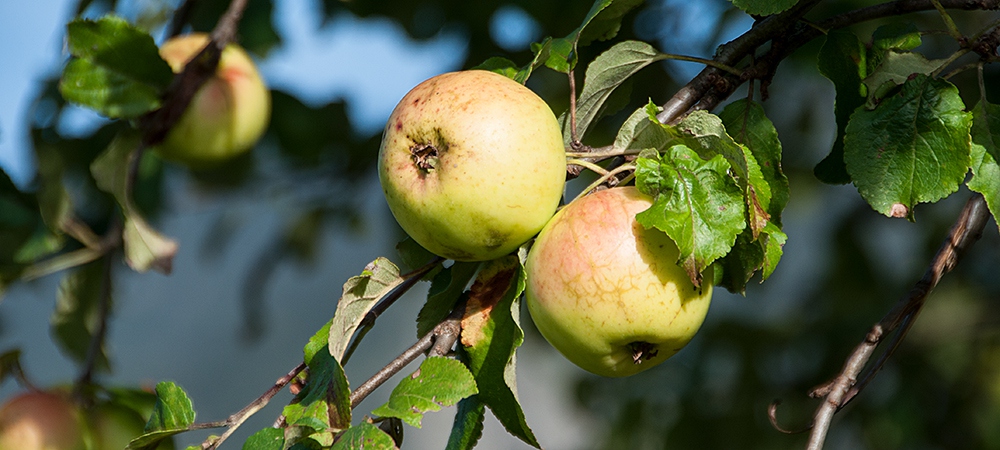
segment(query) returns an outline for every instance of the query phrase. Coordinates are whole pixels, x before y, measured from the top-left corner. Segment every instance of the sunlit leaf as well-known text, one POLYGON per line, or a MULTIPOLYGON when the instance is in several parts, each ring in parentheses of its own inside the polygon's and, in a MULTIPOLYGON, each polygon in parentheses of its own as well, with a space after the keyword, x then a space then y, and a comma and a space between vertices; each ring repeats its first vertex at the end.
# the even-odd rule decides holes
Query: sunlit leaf
POLYGON ((195 413, 192 403, 183 389, 172 382, 159 382, 156 387, 156 402, 152 414, 145 427, 143 435, 131 441, 126 450, 151 450, 156 448, 162 440, 185 431, 194 423, 195 413))
MULTIPOLYGON (((578 138, 584 136, 592 125, 602 114, 605 104, 612 92, 630 77, 649 64, 664 59, 665 55, 659 52, 650 45, 639 41, 625 41, 617 44, 597 57, 588 66, 583 88, 577 100, 576 119, 576 129, 578 138)), ((564 139, 570 139, 570 121, 566 120, 564 124, 564 139)))
POLYGON ((343 293, 338 303, 336 312, 330 329, 329 346, 329 352, 338 362, 342 358, 355 331, 360 325, 365 316, 379 299, 401 283, 404 279, 400 277, 399 270, 392 262, 385 258, 380 257, 367 265, 361 275, 349 278, 343 287, 343 293))
POLYGON ((684 268, 695 285, 700 287, 702 271, 710 264, 730 251, 738 235, 746 225, 744 217, 744 198, 735 182, 728 174, 731 165, 719 154, 705 161, 695 151, 684 145, 674 145, 659 158, 652 152, 641 155, 637 161, 636 184, 639 190, 653 198, 653 206, 636 216, 637 221, 647 228, 656 228, 666 233, 677 244, 679 251, 678 264, 684 268))
POLYGON ((986 201, 987 205, 1000 228, 1000 106, 986 102, 985 99, 979 102, 973 110, 973 124, 971 130, 973 143, 972 147, 971 166, 973 175, 967 184, 970 190, 981 193, 986 201))
POLYGON ((242 449, 245 450, 283 450, 284 446, 284 430, 277 428, 264 428, 251 435, 244 443, 242 449))
POLYGON ((919 202, 934 202, 956 191, 970 168, 970 129, 973 115, 966 112, 957 88, 946 81, 918 75, 902 85, 899 92, 883 100, 875 110, 860 109, 852 115, 845 134, 845 160, 848 171, 863 198, 877 211, 888 216, 913 218, 913 207, 919 202))
POLYGON ((520 306, 519 298, 524 289, 524 272, 518 257, 512 255, 486 263, 479 273, 470 290, 462 326, 461 342, 468 357, 468 364, 479 389, 478 399, 488 406, 508 432, 530 445, 539 447, 537 440, 527 424, 517 397, 515 370, 515 350, 523 343, 524 333, 519 324, 520 306))
POLYGON ((485 405, 477 394, 459 401, 454 421, 446 448, 446 450, 468 450, 474 448, 476 444, 482 436, 485 413, 485 405))
POLYGON ((596 0, 580 26, 564 38, 552 39, 550 44, 548 57, 545 61, 546 66, 560 72, 567 73, 576 65, 578 58, 576 51, 577 45, 585 45, 594 40, 605 40, 614 37, 620 28, 622 17, 632 9, 641 4, 643 0, 596 0))
POLYGON ((467 368, 460 362, 454 359, 436 356, 425 359, 418 369, 408 377, 403 378, 390 395, 387 403, 373 410, 372 414, 383 417, 397 417, 411 426, 419 428, 424 414, 457 404, 460 400, 477 393, 476 382, 467 368))
POLYGON ((392 438, 387 434, 374 425, 367 423, 362 423, 352 427, 339 436, 338 440, 331 448, 331 450, 395 450, 396 446, 392 438))
POLYGON ((295 400, 284 408, 283 413, 289 425, 308 428, 315 432, 327 432, 331 430, 342 430, 351 426, 350 387, 342 366, 328 351, 329 334, 332 320, 311 337, 304 349, 304 359, 309 369, 304 388, 297 394, 295 400))

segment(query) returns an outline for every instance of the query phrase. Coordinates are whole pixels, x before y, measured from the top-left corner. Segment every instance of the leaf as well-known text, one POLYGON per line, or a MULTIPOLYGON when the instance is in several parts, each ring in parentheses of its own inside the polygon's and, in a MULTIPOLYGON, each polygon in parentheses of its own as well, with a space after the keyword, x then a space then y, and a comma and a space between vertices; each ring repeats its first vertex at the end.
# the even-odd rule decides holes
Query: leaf
POLYGON ((172 81, 174 75, 170 67, 159 55, 159 51, 152 37, 147 33, 129 24, 125 19, 112 15, 107 15, 97 20, 77 19, 70 22, 67 26, 67 47, 72 56, 90 61, 96 64, 127 76, 141 83, 163 90, 167 88, 172 81))
POLYGON ((898 93, 883 100, 875 110, 860 109, 852 115, 845 134, 845 160, 848 171, 863 198, 877 211, 890 217, 906 217, 913 221, 913 206, 920 202, 934 202, 957 190, 970 166, 970 140, 971 114, 963 111, 964 105, 956 87, 946 81, 933 79, 924 75, 918 75, 904 83, 898 93))
POLYGON ((129 169, 136 154, 135 150, 139 144, 139 136, 134 133, 124 132, 115 137, 104 152, 91 163, 90 170, 98 188, 113 195, 121 207, 124 215, 123 237, 126 261, 133 270, 144 272, 152 268, 164 274, 169 274, 172 269, 172 262, 178 247, 176 242, 162 235, 148 224, 137 209, 129 195, 127 184, 129 169))
MULTIPOLYGON (((404 266, 411 270, 415 270, 433 261, 437 256, 433 254, 418 244, 410 237, 406 237, 396 245, 396 249, 404 266)), ((422 279, 429 279, 430 272, 422 279)))
POLYGON ((126 450, 151 450, 157 447, 162 440, 174 435, 187 431, 194 422, 195 414, 192 403, 183 389, 172 382, 159 382, 156 387, 156 402, 152 413, 145 427, 143 435, 131 441, 126 450))
POLYGON ((690 148, 696 150, 701 158, 707 160, 717 155, 723 156, 730 164, 740 190, 745 200, 748 222, 755 238, 770 218, 768 212, 771 196, 771 188, 765 179, 758 163, 748 148, 736 142, 728 133, 720 118, 705 111, 696 111, 677 124, 677 128, 685 134, 684 142, 690 148))
POLYGON ((20 360, 21 353, 21 349, 13 349, 0 354, 0 384, 9 377, 14 377, 20 384, 24 378, 24 374, 20 360))
POLYGON ((513 80, 517 76, 519 69, 514 62, 506 58, 500 57, 492 57, 469 70, 484 70, 489 71, 503 75, 513 80))
POLYGON ((843 140, 844 132, 851 114, 856 109, 865 103, 866 89, 861 80, 867 76, 867 48, 853 33, 844 31, 830 31, 818 54, 817 63, 820 72, 834 84, 836 92, 835 106, 834 110, 837 126, 837 135, 830 152, 814 169, 815 176, 822 182, 832 184, 845 184, 851 181, 845 167, 843 155, 843 140))
POLYGON ((780 216, 789 199, 789 183, 781 167, 782 147, 775 127, 766 116, 761 105, 750 100, 742 99, 728 105, 719 115, 728 133, 737 142, 747 147, 758 164, 763 179, 769 187, 770 197, 766 210, 771 222, 780 226, 781 222, 780 216))
POLYGON ((893 50, 905 52, 916 48, 921 45, 921 34, 914 22, 900 21, 880 26, 873 32, 871 45, 867 55, 866 65, 868 74, 873 72, 882 62, 887 53, 893 50))
POLYGON ((548 56, 545 60, 545 65, 552 69, 566 74, 576 65, 578 58, 576 51, 578 45, 586 45, 594 40, 606 40, 614 37, 620 28, 622 17, 632 9, 641 4, 643 0, 596 0, 580 26, 564 38, 551 39, 549 49, 548 56))
POLYGON ((449 358, 436 356, 425 359, 416 372, 402 380, 393 390, 386 404, 373 410, 372 414, 384 417, 395 417, 414 427, 420 428, 423 413, 439 410, 443 407, 455 405, 461 400, 477 393, 476 383, 468 369, 459 361, 449 358))
POLYGON ((277 428, 266 428, 258 431, 249 437, 244 443, 242 449, 245 450, 284 450, 284 430, 277 428))
POLYGON ((417 320, 417 336, 422 337, 432 330, 436 326, 448 317, 456 303, 481 265, 479 262, 455 262, 451 267, 441 270, 434 278, 429 289, 427 301, 418 313, 417 320))
POLYGON ((651 102, 645 106, 639 108, 625 121, 620 129, 612 146, 612 150, 616 152, 622 152, 626 150, 639 151, 646 149, 659 149, 674 138, 671 133, 669 128, 662 125, 654 118, 659 111, 659 107, 651 102))
POLYGON ((733 5, 750 15, 761 16, 765 16, 775 14, 789 9, 793 6, 798 3, 798 0, 731 0, 733 5))
POLYGON ((973 121, 971 132, 973 142, 972 147, 971 166, 973 175, 967 183, 969 189, 982 194, 995 221, 1000 229, 1000 106, 988 103, 984 98, 976 106, 973 110, 973 121))
POLYGON ((481 400, 478 395, 474 395, 459 401, 454 422, 446 448, 446 450, 469 450, 473 448, 482 436, 485 413, 485 405, 481 400))
POLYGON ((311 432, 327 432, 331 430, 342 430, 350 427, 352 414, 350 400, 350 390, 348 381, 341 365, 328 351, 329 335, 333 319, 312 336, 304 349, 304 358, 309 370, 304 387, 296 396, 293 402, 286 406, 282 412, 290 426, 309 428, 311 432))
POLYGON ((396 446, 392 438, 387 434, 374 425, 367 423, 362 423, 358 425, 350 428, 341 435, 338 440, 331 448, 331 450, 395 450, 396 446))
MULTIPOLYGON (((111 295, 111 286, 105 286, 105 283, 111 283, 111 277, 105 275, 105 261, 98 260, 75 269, 64 276, 58 288, 55 309, 50 320, 55 340, 71 358, 80 363, 86 361, 89 356, 90 344, 102 321, 101 303, 103 295, 111 295)), ((110 367, 106 351, 102 344, 96 359, 96 367, 102 371, 108 371, 110 367)))
POLYGON ((385 258, 380 257, 367 265, 361 275, 350 278, 343 286, 343 293, 338 303, 336 312, 330 329, 329 346, 329 352, 338 362, 342 359, 348 345, 355 331, 360 325, 365 316, 383 296, 405 280, 399 276, 399 270, 392 262, 385 258))
POLYGON ((867 109, 873 109, 883 97, 889 94, 898 86, 902 84, 915 74, 929 75, 943 64, 945 60, 929 60, 919 53, 888 51, 881 63, 863 82, 867 88, 868 96, 866 105, 867 109))
POLYGON ((67 26, 67 47, 74 58, 66 65, 60 84, 60 91, 67 100, 90 108, 110 118, 135 118, 160 106, 160 97, 173 79, 173 73, 168 65, 160 56, 152 37, 118 17, 110 15, 97 20, 76 19, 67 26))
MULTIPOLYGON (((613 91, 634 74, 651 63, 664 59, 666 55, 659 52, 650 45, 639 41, 624 41, 615 45, 594 59, 587 68, 584 86, 577 101, 576 118, 577 136, 581 138, 586 134, 590 127, 602 114, 606 101, 613 91)), ((564 124, 564 136, 567 141, 571 137, 570 121, 566 120, 564 124)))
POLYGON ((786 234, 771 221, 767 225, 755 239, 749 229, 745 229, 738 235, 735 243, 729 253, 715 263, 715 283, 734 293, 745 294, 745 287, 756 272, 762 270, 761 282, 765 281, 773 272, 783 253, 783 246, 787 239, 786 234))
POLYGON ((461 341, 468 356, 468 366, 476 380, 479 391, 477 398, 490 408, 507 431, 531 446, 539 447, 537 440, 527 424, 518 400, 515 373, 515 351, 523 342, 524 334, 519 324, 520 296, 524 289, 524 272, 518 257, 512 255, 485 263, 470 290, 462 326, 461 341))
POLYGON ((652 207, 636 216, 637 221, 647 228, 656 228, 664 232, 677 244, 679 251, 678 264, 685 269, 695 286, 701 286, 701 272, 712 262, 728 253, 734 244, 737 236, 747 226, 744 217, 744 198, 738 187, 728 175, 730 164, 719 154, 705 161, 695 151, 684 145, 675 145, 666 151, 659 159, 651 152, 641 154, 637 160, 636 185, 639 190, 653 198, 652 207))

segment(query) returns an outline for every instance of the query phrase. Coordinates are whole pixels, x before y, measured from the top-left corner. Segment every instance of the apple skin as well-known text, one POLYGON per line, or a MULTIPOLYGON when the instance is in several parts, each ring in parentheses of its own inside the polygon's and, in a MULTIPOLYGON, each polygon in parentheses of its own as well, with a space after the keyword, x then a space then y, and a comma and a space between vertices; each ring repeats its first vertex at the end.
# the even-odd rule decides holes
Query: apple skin
POLYGON ((0 410, 0 450, 81 450, 85 449, 84 430, 80 412, 70 399, 61 394, 53 392, 29 392, 15 397, 6 403, 0 410))
MULTIPOLYGON (((187 109, 158 148, 159 153, 165 158, 179 162, 196 169, 208 168, 247 152, 255 145, 266 129, 270 118, 271 101, 269 92, 249 55, 238 45, 230 44, 223 50, 215 75, 206 81, 192 99, 187 109)), ((209 43, 210 37, 202 32, 174 37, 160 47, 160 55, 171 67, 176 74, 182 71, 185 65, 209 43)))
POLYGON ((589 372, 608 377, 629 376, 658 365, 684 347, 699 329, 707 313, 713 288, 707 283, 696 289, 685 271, 677 265, 678 249, 668 236, 656 229, 647 230, 634 219, 635 215, 651 206, 651 200, 632 186, 600 191, 572 202, 556 214, 539 235, 529 253, 525 264, 527 276, 526 296, 529 313, 542 335, 569 360, 589 372))
POLYGON ((510 253, 537 233, 553 215, 561 199, 566 175, 565 149, 558 122, 548 105, 528 88, 501 75, 486 71, 473 70, 442 74, 421 83, 404 96, 389 117, 381 144, 378 162, 379 177, 390 210, 404 231, 419 244, 434 254, 458 261, 479 261, 495 259, 510 253))

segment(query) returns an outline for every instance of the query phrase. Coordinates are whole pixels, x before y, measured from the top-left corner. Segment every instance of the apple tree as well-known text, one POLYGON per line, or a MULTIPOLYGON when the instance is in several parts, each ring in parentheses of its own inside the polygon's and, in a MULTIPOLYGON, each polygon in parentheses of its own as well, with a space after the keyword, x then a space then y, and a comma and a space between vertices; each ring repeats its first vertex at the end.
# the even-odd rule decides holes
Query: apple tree
MULTIPOLYGON (((60 277, 51 323, 51 339, 79 369, 69 386, 38 386, 18 347, 3 349, 0 375, 72 404, 72 444, 95 450, 127 441, 127 448, 353 449, 406 447, 405 433, 433 414, 455 416, 450 428, 437 430, 448 449, 481 447, 488 416, 526 447, 567 446, 546 441, 518 388, 518 350, 545 337, 574 363, 604 377, 573 371, 576 412, 598 423, 587 441, 597 448, 1000 448, 1000 322, 990 301, 999 298, 1000 120, 999 94, 1000 0, 743 0, 694 2, 618 0, 534 2, 388 1, 319 2, 323 21, 340 16, 387 18, 418 40, 458 25, 467 41, 463 69, 490 71, 433 108, 447 113, 428 129, 417 129, 418 113, 398 108, 382 134, 361 135, 351 123, 343 100, 317 106, 277 87, 264 90, 249 57, 231 62, 240 45, 259 62, 283 45, 272 0, 187 0, 128 17, 132 1, 80 0, 65 29, 66 62, 38 94, 29 131, 37 169, 27 186, 0 175, 0 293, 45 277, 60 277), (411 238, 395 228, 394 252, 354 262, 353 276, 337 278, 329 309, 299 312, 326 321, 305 340, 293 366, 257 365, 278 380, 221 421, 196 421, 196 398, 167 378, 150 387, 112 385, 113 358, 107 344, 120 298, 112 287, 126 276, 148 281, 151 271, 170 274, 187 243, 164 232, 171 186, 184 176, 222 205, 231 191, 259 196, 263 173, 280 175, 282 201, 297 202, 275 244, 250 267, 244 294, 254 300, 285 259, 303 262, 340 258, 316 250, 324 229, 364 221, 357 199, 389 206, 411 238), (553 168, 562 205, 498 252, 449 252, 459 235, 440 235, 449 213, 464 220, 462 231, 481 233, 501 220, 474 221, 470 210, 516 215, 542 191, 511 182, 553 168), (468 168, 438 205, 414 207, 412 193, 434 183, 388 186, 385 164, 417 164, 422 181, 448 163, 439 152, 475 147, 446 133, 458 121, 477 139, 505 115, 525 123, 492 135, 486 150, 501 156, 468 168), (403 297, 421 304, 408 349, 376 356, 391 362, 359 379, 347 379, 348 363, 379 351, 362 345, 366 336, 402 333, 377 321, 403 297), (504 49, 489 18, 514 7, 541 29, 529 47, 504 49), (103 117, 101 126, 86 136, 68 136, 59 125, 63 113, 82 106, 103 117), (653 329, 686 326, 666 343, 654 343, 654 332, 619 339, 614 317, 624 312, 628 322, 650 321, 653 329), (485 117, 466 98, 494 100, 509 85, 529 94, 485 117), (164 50, 169 38, 203 32, 180 61, 164 50), (419 143, 390 158, 378 155, 406 138, 419 143), (389 392, 383 405, 359 408, 376 389, 389 392), (275 410, 267 426, 245 430, 248 419, 275 410), (383 196, 368 197, 364 186, 381 175, 383 196), (685 295, 666 311, 641 304, 685 295), (519 130, 544 121, 554 130, 548 136, 519 130), (277 409, 264 409, 287 389, 291 396, 277 409), (669 294, 653 289, 658 283, 676 286, 669 294), (203 440, 190 437, 207 428, 214 433, 203 440), (607 211, 625 211, 619 224, 607 211)), ((267 332, 260 302, 249 301, 245 320, 250 334, 267 332)), ((396 227, 393 217, 383 213, 377 221, 396 227)), ((11 427, 0 419, 0 443, 11 427)), ((412 92, 403 102, 431 99, 412 92)))

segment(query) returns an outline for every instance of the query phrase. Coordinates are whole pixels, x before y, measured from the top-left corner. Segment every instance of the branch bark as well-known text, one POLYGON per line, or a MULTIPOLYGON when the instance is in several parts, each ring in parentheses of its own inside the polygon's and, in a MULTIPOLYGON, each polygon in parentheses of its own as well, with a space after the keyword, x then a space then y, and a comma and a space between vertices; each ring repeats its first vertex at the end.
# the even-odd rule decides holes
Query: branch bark
POLYGON ((834 415, 860 393, 875 376, 897 347, 914 322, 927 297, 943 276, 954 268, 965 251, 980 237, 989 217, 989 212, 984 198, 978 192, 969 199, 945 240, 922 277, 905 297, 901 298, 883 318, 876 323, 846 361, 842 370, 832 381, 814 389, 810 396, 824 398, 822 404, 817 408, 807 449, 818 450, 822 448, 834 415), (875 363, 863 375, 859 376, 883 338, 895 330, 897 334, 875 363))

